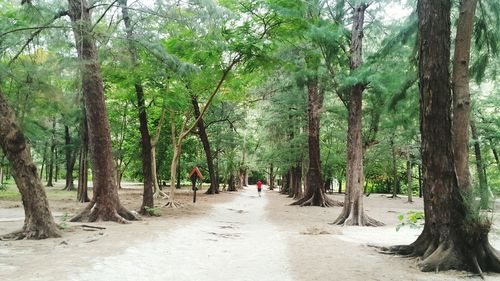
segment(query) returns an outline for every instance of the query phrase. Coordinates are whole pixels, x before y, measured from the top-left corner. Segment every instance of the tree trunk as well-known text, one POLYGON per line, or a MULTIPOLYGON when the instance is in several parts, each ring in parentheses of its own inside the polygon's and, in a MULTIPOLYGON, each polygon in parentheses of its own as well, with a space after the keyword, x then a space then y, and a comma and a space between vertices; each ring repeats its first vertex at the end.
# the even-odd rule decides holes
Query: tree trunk
POLYGON ((47 187, 53 187, 54 168, 55 156, 55 129, 56 123, 54 118, 53 123, 52 136, 51 140, 50 153, 50 158, 49 163, 47 167, 48 172, 47 187))
POLYGON ((54 181, 56 184, 58 180, 59 170, 59 162, 58 160, 59 156, 59 152, 57 148, 55 150, 55 159, 54 157, 55 161, 54 160, 55 168, 54 177, 54 181))
POLYGON ((419 198, 422 198, 423 197, 422 182, 422 172, 421 165, 418 165, 418 176, 419 192, 419 198))
POLYGON ((48 145, 46 141, 45 143, 43 153, 42 165, 41 166, 39 178, 42 180, 43 180, 44 172, 44 168, 46 169, 47 155, 47 147, 48 145))
POLYGON ((338 189, 338 193, 342 193, 342 182, 343 182, 342 178, 339 178, 338 182, 339 184, 338 189))
POLYGON ((470 190, 471 186, 468 153, 469 155, 469 149, 468 145, 469 137, 470 105, 469 72, 470 53, 471 41, 474 17, 477 4, 477 0, 462 0, 459 8, 460 12, 457 27, 453 63, 452 86, 453 99, 452 130, 453 139, 454 161, 458 179, 459 188, 466 190, 470 190))
POLYGON ((412 195, 413 195, 412 176, 412 165, 411 158, 409 150, 408 149, 407 156, 407 162, 406 166, 407 170, 407 193, 408 201, 409 203, 413 202, 412 195))
POLYGON ((86 0, 68 0, 69 6, 69 15, 71 19, 78 55, 82 63, 81 70, 84 101, 86 109, 89 135, 89 144, 93 173, 93 198, 91 202, 83 212, 71 219, 71 221, 97 221, 101 220, 108 221, 126 222, 126 220, 136 220, 136 216, 127 210, 120 204, 114 175, 115 169, 113 162, 109 123, 105 107, 103 81, 102 81, 96 47, 91 29, 91 16, 86 0))
POLYGON ((66 174, 65 178, 66 182, 64 190, 69 191, 70 191, 74 190, 73 175, 74 166, 76 161, 76 154, 73 150, 72 146, 70 133, 69 131, 69 127, 65 125, 65 147, 66 169, 66 174))
POLYGON ((289 194, 290 192, 291 186, 290 188, 291 170, 293 169, 289 169, 283 176, 282 184, 280 192, 282 194, 289 194))
POLYGON ((479 140, 474 120, 470 120, 470 124, 473 142, 476 161, 476 166, 477 174, 479 179, 480 203, 480 209, 489 209, 490 201, 490 193, 489 189, 487 185, 486 176, 482 159, 481 151, 479 143, 479 140))
MULTIPOLYGON (((482 270, 500 272, 500 260, 487 240, 491 222, 485 221, 472 212, 470 191, 459 187, 456 171, 452 136, 450 75, 448 69, 450 53, 450 20, 451 0, 418 0, 419 38, 419 48, 420 109, 421 115, 420 121, 423 176, 425 225, 421 234, 413 244, 406 246, 396 246, 388 249, 392 252, 405 255, 421 257, 421 270, 426 271, 451 270, 449 269, 474 271, 482 274, 482 270)), ((461 12, 465 8, 467 0, 463 0, 460 6, 461 12)))
POLYGON ((396 160, 396 154, 394 142, 392 138, 391 138, 390 142, 391 146, 392 162, 392 176, 393 180, 392 185, 392 198, 396 198, 398 194, 398 178, 396 160))
POLYGON ((228 178, 228 187, 227 191, 237 191, 235 184, 235 177, 233 173, 232 172, 228 178))
MULTIPOLYGON (((150 208, 154 208, 153 189, 153 177, 151 161, 152 160, 151 153, 151 139, 148 128, 148 122, 145 104, 144 91, 141 80, 136 75, 135 77, 134 86, 136 94, 139 120, 139 128, 141 135, 141 147, 142 169, 144 179, 143 194, 143 200, 139 212, 140 214, 145 215, 150 214, 147 209, 150 208)), ((120 5, 122 8, 123 21, 125 26, 129 52, 133 68, 135 69, 139 66, 137 52, 136 48, 133 42, 133 32, 130 18, 127 6, 127 0, 121 0, 120 5)))
MULTIPOLYGON (((343 209, 340 215, 334 222, 334 224, 347 225, 374 226, 384 225, 380 222, 375 220, 364 214, 362 189, 364 180, 363 171, 362 139, 361 136, 362 102, 362 94, 365 86, 359 83, 351 87, 348 111, 349 111, 347 141, 347 158, 346 181, 346 189, 343 209)), ((354 13, 351 37, 351 50, 350 67, 352 72, 362 65, 362 45, 364 16, 367 6, 364 2, 354 7, 354 13)))
POLYGON ((34 164, 24 135, 17 123, 14 113, 8 105, 4 97, 2 90, 0 88, 0 145, 11 165, 13 171, 11 171, 21 195, 25 214, 25 218, 23 227, 20 231, 6 235, 2 238, 19 239, 41 239, 55 237, 59 237, 60 234, 49 209, 49 204, 42 184, 36 173, 36 167, 34 164))
POLYGON ((78 178, 77 195, 77 201, 83 203, 87 202, 91 202, 88 196, 88 158, 88 130, 86 118, 86 112, 83 107, 83 119, 81 123, 80 130, 81 145, 79 155, 79 169, 78 178))
POLYGON ((270 190, 274 190, 274 177, 275 177, 273 164, 271 162, 270 166, 269 181, 269 188, 270 190))
POLYGON ((492 141, 490 140, 492 148, 491 146, 491 149, 493 154, 498 168, 500 169, 500 162, 498 153, 494 146, 492 141))
POLYGON ((293 166, 291 171, 292 185, 291 184, 292 191, 292 196, 295 200, 296 199, 302 198, 303 194, 302 187, 302 167, 301 162, 294 167, 293 166))
MULTIPOLYGON (((197 123, 198 135, 202 143, 206 158, 207 164, 210 180, 210 186, 206 192, 206 194, 219 194, 218 180, 215 173, 214 163, 210 146, 209 140, 206 131, 204 122, 203 118, 197 123)), ((197 96, 192 95, 191 99, 194 110, 194 115, 197 119, 200 115, 200 111, 197 96)))
POLYGON ((322 93, 319 93, 317 75, 314 75, 308 78, 307 86, 308 94, 308 140, 309 164, 306 176, 305 196, 291 205, 310 206, 315 206, 328 207, 336 205, 335 202, 327 197, 323 189, 323 184, 321 172, 320 155, 320 142, 319 138, 320 128, 320 116, 323 99, 322 93))

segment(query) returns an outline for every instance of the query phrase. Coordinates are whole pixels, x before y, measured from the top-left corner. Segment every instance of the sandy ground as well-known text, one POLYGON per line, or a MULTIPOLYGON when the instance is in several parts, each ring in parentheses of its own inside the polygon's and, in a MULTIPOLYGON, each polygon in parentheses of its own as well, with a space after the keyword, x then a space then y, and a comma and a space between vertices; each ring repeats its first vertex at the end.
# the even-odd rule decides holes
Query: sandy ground
MULTIPOLYGON (((264 190, 263 196, 259 198, 253 186, 243 190, 211 196, 200 194, 196 204, 191 203, 191 195, 188 191, 175 197, 184 203, 183 208, 173 209, 158 208, 163 215, 124 225, 113 223, 95 223, 91 225, 105 227, 103 230, 85 231, 81 223, 69 223, 62 238, 39 241, 0 241, 0 280, 41 280, 45 281, 74 280, 244 280, 252 281, 284 280, 480 280, 480 278, 465 272, 423 273, 418 270, 418 261, 380 254, 367 244, 385 245, 406 244, 415 240, 421 230, 404 228, 396 232, 397 216, 410 210, 422 210, 422 202, 418 197, 413 204, 406 203, 404 198, 390 199, 383 195, 374 194, 365 198, 365 209, 369 215, 386 223, 385 227, 344 227, 329 225, 340 212, 340 207, 329 208, 288 206, 293 201, 275 191, 264 190)), ((0 233, 6 233, 22 226, 22 211, 16 202, 0 202, 0 233)), ((70 199, 51 203, 57 222, 61 221, 64 213, 75 211, 75 207, 83 207, 70 199)), ((140 189, 120 190, 120 197, 125 206, 133 208, 140 204, 140 189)), ((490 237, 497 249, 500 248, 500 240, 495 229, 490 237)), ((486 274, 486 280, 500 280, 500 274, 486 274)), ((334 199, 343 200, 343 196, 331 195, 334 199)), ((165 203, 161 200, 157 201, 158 207, 165 203)))

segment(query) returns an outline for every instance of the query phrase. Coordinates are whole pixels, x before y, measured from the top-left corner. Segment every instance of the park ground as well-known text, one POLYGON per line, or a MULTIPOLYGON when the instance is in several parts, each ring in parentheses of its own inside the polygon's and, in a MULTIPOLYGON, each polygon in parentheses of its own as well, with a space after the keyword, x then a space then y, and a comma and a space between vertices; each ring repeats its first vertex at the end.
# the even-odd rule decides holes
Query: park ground
MULTIPOLYGON (((293 200, 273 190, 264 189, 262 197, 258 197, 255 187, 251 186, 237 192, 224 192, 216 196, 198 193, 197 203, 192 203, 192 192, 188 190, 177 191, 176 198, 184 204, 181 208, 173 209, 164 208, 165 200, 158 198, 156 212, 162 215, 123 225, 109 222, 91 223, 70 223, 66 220, 86 205, 74 202, 75 193, 63 191, 58 188, 48 188, 50 205, 57 222, 65 229, 61 238, 36 241, 0 241, 0 280, 80 281, 87 280, 131 280, 198 280, 222 281, 229 280, 268 281, 307 280, 480 280, 479 276, 465 272, 456 271, 425 273, 418 270, 418 260, 380 254, 371 245, 385 246, 410 243, 416 239, 421 230, 404 226, 397 232, 398 215, 423 209, 422 199, 418 198, 412 203, 407 203, 406 196, 394 199, 381 194, 372 194, 364 199, 366 212, 371 216, 386 223, 385 227, 343 227, 330 224, 341 211, 340 207, 329 208, 288 206, 293 200), (88 225, 102 229, 83 226, 88 225)), ((23 222, 23 212, 20 200, 14 193, 0 193, 0 235, 19 229, 23 222)), ((137 185, 127 185, 119 191, 122 203, 130 209, 137 209, 141 202, 141 187, 137 185)), ((495 220, 490 236, 491 243, 500 250, 500 221, 495 213, 486 213, 495 220)), ((486 274, 486 280, 500 280, 500 274, 486 274)), ((332 198, 343 201, 343 195, 331 194, 332 198)))

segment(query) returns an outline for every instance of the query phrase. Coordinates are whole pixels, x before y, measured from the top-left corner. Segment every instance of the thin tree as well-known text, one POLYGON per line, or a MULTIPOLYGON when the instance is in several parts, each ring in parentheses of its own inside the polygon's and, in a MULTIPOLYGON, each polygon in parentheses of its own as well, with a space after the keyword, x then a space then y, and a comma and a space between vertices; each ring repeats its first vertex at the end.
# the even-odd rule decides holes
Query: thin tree
POLYGON ((416 241, 409 245, 389 247, 389 252, 422 258, 421 266, 422 271, 450 270, 450 269, 474 271, 482 275, 482 270, 500 272, 500 259, 488 240, 488 233, 490 229, 490 222, 481 218, 472 208, 470 192, 460 187, 457 179, 452 136, 450 72, 448 68, 450 53, 450 25, 451 0, 418 0, 419 35, 419 69, 420 91, 420 119, 424 201, 425 223, 424 229, 416 241))
MULTIPOLYGON (((363 200, 363 184, 364 180, 363 169, 363 154, 361 133, 362 105, 362 94, 365 87, 364 83, 357 83, 351 87, 348 108, 347 160, 346 177, 346 189, 343 209, 340 215, 333 223, 344 225, 377 226, 384 224, 368 216, 364 213, 363 200)), ((351 72, 360 67, 362 63, 362 46, 363 30, 365 10, 367 9, 368 5, 364 3, 360 3, 353 8, 354 12, 351 36, 350 65, 351 72)))
MULTIPOLYGON (((206 131, 206 127, 203 118, 197 123, 197 133, 202 143, 206 158, 207 164, 210 180, 210 186, 206 193, 207 194, 218 194, 219 190, 218 181, 216 176, 212 154, 210 147, 210 143, 206 131)), ((194 111, 194 117, 197 118, 200 116, 200 111, 197 96, 192 95, 191 99, 194 111)))
MULTIPOLYGON (((141 135, 141 148, 142 168, 144 180, 143 195, 143 201, 139 213, 143 215, 149 214, 147 208, 153 208, 154 206, 153 192, 152 161, 151 137, 148 128, 148 122, 146 108, 145 104, 144 89, 138 75, 134 75, 134 86, 136 94, 138 111, 139 111, 139 128, 141 135)), ((127 5, 127 0, 120 0, 119 2, 122 9, 123 20, 126 30, 126 34, 128 45, 128 49, 133 69, 139 67, 137 51, 136 47, 133 42, 133 29, 127 5)))
POLYGON ((76 153, 72 147, 73 145, 70 133, 69 128, 66 124, 64 127, 65 131, 65 153, 66 173, 65 178, 66 182, 64 190, 69 191, 71 191, 75 189, 73 181, 73 173, 74 167, 76 160, 76 153))
POLYGON ((49 208, 49 204, 41 181, 36 172, 36 167, 33 162, 30 151, 23 133, 16 120, 15 115, 5 99, 1 88, 0 90, 0 145, 4 153, 11 164, 11 173, 21 194, 25 215, 24 225, 21 230, 4 236, 2 238, 19 239, 42 239, 60 236, 58 228, 54 221, 49 208))
POLYGON ((97 51, 91 28, 91 20, 90 11, 86 0, 68 0, 69 8, 68 13, 71 19, 77 52, 82 64, 81 69, 83 94, 87 120, 88 124, 89 146, 91 157, 93 173, 93 197, 90 203, 82 212, 71 219, 71 221, 111 221, 124 222, 137 219, 135 215, 124 208, 119 201, 115 176, 115 169, 113 162, 109 122, 105 106, 103 82, 101 76, 97 51))

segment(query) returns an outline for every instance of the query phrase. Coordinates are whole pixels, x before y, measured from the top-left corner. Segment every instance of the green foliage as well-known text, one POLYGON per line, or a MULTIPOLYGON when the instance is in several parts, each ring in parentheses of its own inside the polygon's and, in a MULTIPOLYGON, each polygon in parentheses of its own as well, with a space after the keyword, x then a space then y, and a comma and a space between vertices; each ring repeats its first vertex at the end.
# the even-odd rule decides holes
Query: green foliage
POLYGON ((425 220, 424 212, 420 211, 409 211, 405 214, 407 215, 402 214, 398 215, 398 218, 399 222, 396 226, 396 231, 398 231, 403 227, 408 226, 411 228, 422 228, 424 224, 425 220))
POLYGON ((146 206, 144 207, 146 212, 147 212, 149 216, 159 216, 162 214, 160 214, 158 209, 153 207, 154 208, 151 208, 146 206))
POLYGON ((62 217, 61 220, 61 222, 57 225, 59 229, 63 230, 69 227, 68 222, 71 217, 69 213, 65 212, 62 217))

